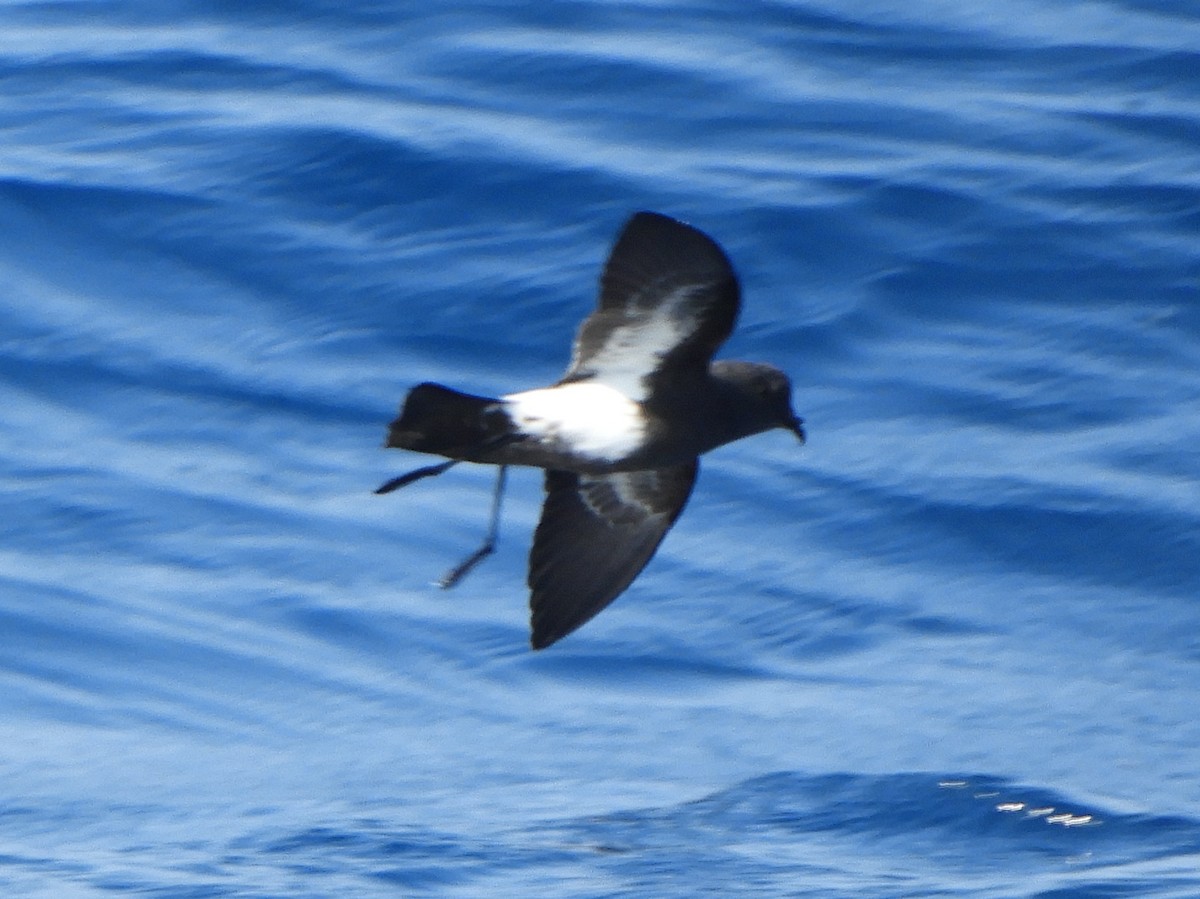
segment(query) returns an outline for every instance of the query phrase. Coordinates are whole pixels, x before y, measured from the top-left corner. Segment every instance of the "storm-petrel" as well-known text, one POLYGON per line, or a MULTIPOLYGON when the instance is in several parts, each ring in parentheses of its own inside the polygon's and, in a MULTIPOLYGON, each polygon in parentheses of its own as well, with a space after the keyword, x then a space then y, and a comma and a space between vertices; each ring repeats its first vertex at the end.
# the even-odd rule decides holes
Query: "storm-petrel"
POLYGON ((434 383, 422 383, 409 391, 398 418, 390 424, 386 446, 439 455, 450 460, 389 481, 376 492, 385 493, 463 461, 499 465, 489 536, 480 550, 444 578, 442 586, 450 586, 492 549, 507 465, 545 468, 545 501, 533 541, 528 570, 533 649, 543 649, 583 625, 617 597, 643 569, 686 504, 698 471, 698 456, 725 443, 775 428, 787 429, 804 441, 802 421, 791 409, 791 385, 785 373, 767 364, 711 359, 733 328, 740 305, 738 279, 724 251, 702 231, 655 212, 634 214, 619 235, 601 276, 598 308, 581 323, 565 377, 552 386, 489 398, 465 394, 434 383))

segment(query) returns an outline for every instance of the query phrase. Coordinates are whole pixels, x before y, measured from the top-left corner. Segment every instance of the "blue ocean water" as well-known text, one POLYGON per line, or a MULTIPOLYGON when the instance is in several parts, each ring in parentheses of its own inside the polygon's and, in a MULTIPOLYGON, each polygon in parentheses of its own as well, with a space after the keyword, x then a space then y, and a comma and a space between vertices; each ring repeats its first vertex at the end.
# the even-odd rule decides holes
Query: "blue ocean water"
POLYGON ((0 6, 0 883, 7 896, 434 896, 1193 897, 1200 892, 1200 18, 1194 4, 1143 0, 774 2, 349 3, 9 2, 0 6), (524 560, 541 497, 537 473, 513 473, 499 552, 451 593, 431 584, 483 536, 493 474, 469 465, 384 498, 371 489, 422 460, 379 447, 406 388, 428 378, 491 394, 551 383, 561 372, 612 236, 635 209, 655 209, 695 223, 722 242, 742 274, 745 311, 724 356, 770 361, 790 372, 811 441, 770 433, 711 453, 687 511, 636 585, 587 627, 542 654, 528 651, 524 560))

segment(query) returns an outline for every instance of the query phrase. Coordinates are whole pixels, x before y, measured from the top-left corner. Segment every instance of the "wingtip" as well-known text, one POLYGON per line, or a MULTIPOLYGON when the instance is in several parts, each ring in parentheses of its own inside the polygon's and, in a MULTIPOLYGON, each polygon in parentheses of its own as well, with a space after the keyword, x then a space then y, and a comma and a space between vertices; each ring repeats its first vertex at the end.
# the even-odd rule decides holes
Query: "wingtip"
POLYGON ((646 223, 655 222, 672 225, 682 225, 690 228, 691 226, 675 217, 651 210, 638 210, 631 215, 627 221, 627 225, 639 220, 646 223))
POLYGON ((798 417, 793 420, 791 427, 792 432, 796 435, 799 441, 802 445, 807 443, 806 432, 804 426, 804 420, 798 417))
MULTIPOLYGON (((654 211, 642 210, 636 212, 627 219, 618 238, 623 235, 637 236, 660 241, 671 238, 688 240, 694 244, 707 246, 711 244, 719 250, 711 236, 687 222, 675 217, 654 211)), ((723 259, 724 252, 720 251, 723 259)))

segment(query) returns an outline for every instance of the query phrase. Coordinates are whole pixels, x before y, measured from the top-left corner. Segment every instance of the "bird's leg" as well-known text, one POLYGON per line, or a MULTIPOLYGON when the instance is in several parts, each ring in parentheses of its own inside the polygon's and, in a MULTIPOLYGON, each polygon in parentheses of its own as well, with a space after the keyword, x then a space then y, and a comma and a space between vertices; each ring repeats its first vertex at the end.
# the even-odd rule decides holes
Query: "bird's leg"
POLYGON ((506 482, 507 465, 500 465, 494 490, 490 524, 483 543, 475 552, 444 575, 438 583, 444 590, 454 586, 480 562, 494 551, 498 532, 502 500, 506 482))
POLYGON ((459 460, 451 460, 430 466, 420 468, 392 479, 386 482, 373 492, 378 495, 386 494, 403 487, 423 478, 440 475, 453 466, 457 464, 459 460))

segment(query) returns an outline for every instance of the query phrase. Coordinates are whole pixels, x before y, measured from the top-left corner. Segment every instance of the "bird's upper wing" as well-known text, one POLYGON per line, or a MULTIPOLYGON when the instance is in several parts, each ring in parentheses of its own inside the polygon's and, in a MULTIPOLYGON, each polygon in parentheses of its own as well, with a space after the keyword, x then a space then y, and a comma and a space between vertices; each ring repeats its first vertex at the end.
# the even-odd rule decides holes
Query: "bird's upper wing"
POLYGON ((738 280, 722 249, 703 232, 658 213, 638 212, 626 223, 613 248, 602 275, 598 308, 582 323, 575 341, 572 359, 564 381, 592 378, 617 389, 638 402, 654 389, 665 365, 673 378, 704 378, 714 352, 733 330, 740 304, 738 280))
POLYGON ((581 626, 615 599, 643 569, 686 504, 698 470, 697 461, 682 465, 658 469, 590 476, 548 469, 545 476, 546 498, 530 555, 529 580, 533 648, 542 649, 581 626))

